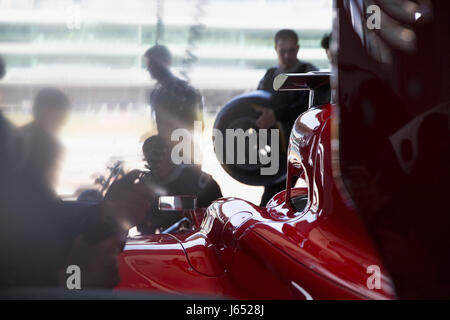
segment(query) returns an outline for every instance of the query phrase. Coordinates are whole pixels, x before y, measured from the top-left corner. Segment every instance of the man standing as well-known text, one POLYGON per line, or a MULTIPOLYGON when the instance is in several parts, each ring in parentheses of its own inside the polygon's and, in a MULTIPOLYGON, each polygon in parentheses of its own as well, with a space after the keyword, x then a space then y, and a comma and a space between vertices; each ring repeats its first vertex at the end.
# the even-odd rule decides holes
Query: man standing
MULTIPOLYGON (((264 129, 268 129, 274 127, 277 121, 281 123, 288 128, 288 135, 297 117, 308 108, 309 92, 305 91, 276 92, 273 88, 273 81, 278 74, 285 73, 305 73, 318 70, 315 66, 307 62, 300 61, 297 56, 300 47, 298 43, 298 37, 294 30, 287 29, 282 29, 275 34, 275 49, 278 59, 278 66, 269 68, 259 84, 257 89, 272 92, 272 97, 271 102, 272 108, 257 107, 261 114, 256 123, 259 128, 264 129)), ((263 207, 270 199, 274 195, 286 187, 286 181, 281 182, 273 185, 266 185, 261 201, 263 207)))
POLYGON ((171 54, 167 47, 160 45, 155 45, 146 51, 144 55, 146 65, 151 77, 157 81, 156 87, 152 92, 150 98, 150 103, 155 115, 155 118, 159 135, 166 139, 170 142, 172 132, 176 129, 183 128, 193 133, 194 127, 194 121, 203 121, 203 101, 202 96, 199 91, 186 82, 173 75, 170 71, 170 67, 172 59, 171 54))
POLYGON ((181 215, 176 213, 168 215, 159 213, 157 202, 157 197, 163 195, 197 195, 199 207, 207 207, 213 201, 222 196, 220 188, 213 178, 201 170, 201 163, 197 162, 201 160, 201 144, 195 142, 194 130, 196 121, 200 121, 203 130, 203 98, 199 91, 185 81, 176 77, 170 72, 171 54, 165 46, 155 45, 146 51, 144 57, 150 76, 157 81, 156 88, 151 92, 150 103, 154 113, 158 134, 147 139, 143 146, 143 152, 150 172, 144 180, 152 190, 155 200, 146 217, 145 221, 138 225, 138 230, 145 234, 153 233, 158 229, 164 229, 181 219, 181 215), (192 135, 191 144, 191 151, 189 155, 183 155, 183 163, 175 163, 172 158, 172 149, 177 142, 172 140, 172 133, 178 129, 185 129, 192 135), (191 160, 184 164, 185 159, 191 160))
POLYGON ((68 97, 61 91, 55 88, 46 88, 39 91, 34 100, 33 109, 33 121, 18 129, 21 138, 23 143, 22 154, 20 161, 24 171, 24 176, 30 179, 37 179, 40 185, 44 185, 52 189, 55 185, 59 168, 59 162, 62 155, 63 148, 57 137, 58 133, 67 121, 70 111, 71 105, 68 97))

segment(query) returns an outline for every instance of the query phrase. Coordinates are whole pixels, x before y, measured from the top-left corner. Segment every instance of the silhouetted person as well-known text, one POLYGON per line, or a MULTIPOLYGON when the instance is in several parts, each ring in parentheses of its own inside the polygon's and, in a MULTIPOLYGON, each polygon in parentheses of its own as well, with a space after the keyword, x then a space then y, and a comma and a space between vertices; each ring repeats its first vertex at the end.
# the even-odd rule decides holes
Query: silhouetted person
POLYGON ((170 71, 172 60, 172 56, 169 50, 166 46, 160 45, 155 45, 148 49, 144 54, 144 58, 146 67, 150 74, 150 76, 160 84, 164 84, 171 80, 174 76, 170 71))
MULTIPOLYGON (((174 76, 169 70, 172 59, 170 52, 165 46, 155 45, 148 50, 144 55, 149 72, 152 78, 158 82, 150 97, 150 103, 154 111, 159 135, 151 137, 144 143, 143 152, 151 170, 146 180, 151 187, 155 195, 155 200, 161 195, 194 195, 198 197, 198 207, 207 207, 213 201, 222 196, 221 189, 211 176, 201 171, 201 163, 197 163, 201 157, 194 158, 194 154, 201 154, 198 145, 194 140, 194 130, 196 120, 200 129, 203 130, 203 100, 199 91, 186 82, 174 76), (178 129, 184 129, 186 133, 191 134, 191 155, 183 158, 188 160, 187 163, 175 164, 171 158, 171 150, 179 141, 172 141, 172 133, 178 129), (164 160, 160 160, 161 156, 164 160)), ((164 228, 169 226, 180 218, 182 214, 175 214, 159 213, 157 202, 153 200, 153 205, 144 224, 139 227, 140 231, 144 233, 152 233, 158 228, 164 228)))
POLYGON ((158 212, 158 195, 194 195, 198 197, 198 207, 207 207, 213 201, 222 196, 220 188, 211 176, 201 171, 200 163, 195 163, 200 157, 194 158, 194 154, 200 152, 194 140, 194 134, 195 121, 199 122, 200 127, 203 131, 203 119, 202 115, 203 103, 201 93, 186 82, 176 77, 170 72, 171 54, 165 46, 155 45, 146 52, 144 56, 151 77, 157 81, 156 88, 151 92, 150 103, 154 111, 158 131, 158 135, 148 138, 143 146, 143 152, 151 171, 144 181, 152 188, 154 195, 151 208, 144 223, 138 226, 141 233, 153 233, 158 229, 165 229, 181 218, 182 213, 175 213, 171 214, 158 212), (175 164, 171 158, 171 150, 178 141, 172 141, 171 137, 173 132, 178 129, 186 129, 191 136, 191 155, 189 163, 175 164))
POLYGON ((194 129, 194 121, 201 121, 203 130, 203 100, 200 92, 185 81, 176 77, 171 73, 170 68, 172 58, 170 52, 165 46, 159 45, 155 45, 146 51, 144 56, 147 68, 152 78, 157 81, 156 87, 152 92, 150 98, 150 103, 154 113, 158 131, 158 134, 168 141, 170 141, 171 135, 175 129, 184 128, 192 133, 194 129))
MULTIPOLYGON (((0 289, 40 287, 66 287, 68 265, 78 265, 81 270, 81 288, 95 287, 99 288, 111 288, 119 282, 118 263, 118 256, 124 245, 124 240, 129 228, 141 221, 149 207, 147 186, 134 183, 140 173, 133 171, 114 183, 109 189, 103 201, 97 205, 85 205, 74 202, 63 202, 54 195, 42 190, 46 190, 45 182, 35 179, 30 179, 23 173, 23 169, 19 163, 23 136, 18 130, 7 121, 0 111, 0 289)), ((0 71, 2 66, 0 59, 0 71)))
POLYGON ((222 197, 220 188, 216 181, 208 174, 204 173, 201 169, 200 165, 190 164, 192 165, 174 164, 171 159, 171 146, 158 134, 147 139, 143 146, 143 153, 148 165, 150 172, 144 179, 145 183, 151 187, 153 193, 150 210, 148 211, 146 219, 142 223, 138 225, 138 230, 144 234, 155 233, 156 229, 164 230, 182 218, 183 212, 177 212, 169 213, 167 212, 161 212, 158 208, 158 197, 165 195, 193 195, 197 197, 197 206, 201 208, 206 208, 215 200, 222 197))
POLYGON ((34 99, 33 110, 33 121, 18 130, 22 140, 22 158, 18 159, 25 175, 41 181, 38 182, 48 185, 51 189, 55 183, 63 148, 59 141, 57 136, 61 128, 66 122, 70 112, 70 102, 67 96, 60 90, 53 88, 47 88, 39 91, 34 99))
MULTIPOLYGON (((288 135, 297 117, 302 113, 307 110, 309 95, 308 91, 276 92, 273 88, 273 82, 276 76, 282 73, 306 73, 312 71, 318 70, 315 66, 307 62, 301 61, 296 57, 300 47, 298 43, 298 36, 293 30, 283 29, 276 33, 275 38, 275 49, 278 59, 278 66, 269 68, 264 76, 259 83, 257 89, 272 92, 272 108, 260 108, 261 114, 256 123, 259 128, 265 129, 269 129, 274 127, 277 121, 281 122, 288 131, 288 135)), ((284 181, 277 184, 266 185, 264 191, 260 204, 264 207, 273 195, 286 188, 286 182, 284 181)))

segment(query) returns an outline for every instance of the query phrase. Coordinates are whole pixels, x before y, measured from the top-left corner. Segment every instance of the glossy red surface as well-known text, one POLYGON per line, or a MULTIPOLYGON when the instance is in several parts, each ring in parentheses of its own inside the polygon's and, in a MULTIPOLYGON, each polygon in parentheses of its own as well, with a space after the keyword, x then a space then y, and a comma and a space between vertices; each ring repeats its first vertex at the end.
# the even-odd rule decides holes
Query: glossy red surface
POLYGON ((418 9, 423 11, 420 18, 402 20, 388 11, 393 8, 381 2, 377 4, 403 32, 387 34, 379 30, 371 31, 364 26, 365 3, 361 1, 335 0, 337 10, 333 27, 333 70, 332 85, 337 104, 312 108, 298 118, 292 131, 288 156, 288 187, 294 176, 299 176, 307 188, 289 188, 273 197, 265 209, 237 198, 219 199, 208 208, 201 224, 195 232, 130 240, 121 257, 121 288, 142 288, 180 294, 198 293, 215 296, 252 299, 333 299, 448 298, 450 281, 448 270, 450 246, 448 205, 450 152, 449 145, 449 76, 448 41, 450 8, 449 1, 431 0, 418 9), (374 265, 380 268, 382 279, 380 289, 369 289, 366 283, 369 277, 367 267, 374 265), (300 197, 307 197, 306 206, 297 209, 300 197))
POLYGON ((295 174, 304 177, 307 188, 294 188, 287 191, 290 195, 286 201, 286 191, 278 194, 263 208, 238 198, 227 198, 216 200, 207 210, 201 225, 195 232, 151 236, 129 240, 120 258, 121 282, 118 289, 137 288, 177 294, 200 294, 244 299, 330 299, 393 298, 393 289, 385 271, 383 275, 381 289, 370 290, 365 284, 369 276, 366 269, 370 265, 377 265, 384 269, 358 217, 352 209, 346 205, 334 182, 331 163, 330 118, 335 107, 329 105, 308 110, 298 118, 291 136, 289 155, 289 177, 295 174), (305 210, 297 211, 288 199, 306 195, 308 199, 305 210))

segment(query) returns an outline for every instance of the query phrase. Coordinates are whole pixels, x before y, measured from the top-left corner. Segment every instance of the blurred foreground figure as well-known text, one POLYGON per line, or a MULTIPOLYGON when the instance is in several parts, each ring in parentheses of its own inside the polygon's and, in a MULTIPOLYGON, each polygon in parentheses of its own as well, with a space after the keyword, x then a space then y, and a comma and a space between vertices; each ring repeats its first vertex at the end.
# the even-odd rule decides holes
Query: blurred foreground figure
POLYGON ((69 116, 70 110, 70 103, 68 98, 62 91, 52 88, 48 88, 40 90, 35 98, 33 106, 33 121, 18 129, 21 140, 23 144, 22 149, 21 164, 24 176, 29 179, 38 179, 38 183, 47 185, 51 188, 54 187, 58 170, 63 147, 58 140, 57 135, 69 116))
MULTIPOLYGON (((115 182, 109 189, 103 202, 97 205, 89 206, 74 202, 63 202, 47 190, 46 182, 35 179, 29 179, 23 174, 19 159, 22 155, 23 133, 12 126, 0 112, 0 289, 24 287, 58 287, 67 288, 70 266, 79 266, 81 273, 81 288, 95 287, 100 288, 113 288, 118 282, 118 256, 123 247, 128 228, 140 222, 149 207, 147 188, 142 184, 134 183, 140 174, 136 171, 131 172, 122 179, 115 182)), ((48 124, 47 128, 58 129, 55 122, 47 123, 45 119, 35 119, 48 124)))
POLYGON ((140 173, 136 171, 131 172, 122 179, 115 182, 108 191, 103 202, 97 205, 85 205, 75 202, 64 202, 47 191, 47 186, 37 180, 31 181, 21 174, 14 162, 17 151, 12 141, 17 141, 18 133, 0 114, 0 145, 2 158, 0 170, 2 179, 0 185, 0 287, 41 287, 66 286, 68 266, 77 265, 81 271, 81 288, 91 287, 112 288, 119 282, 117 259, 122 249, 129 228, 141 221, 149 207, 147 188, 142 184, 134 183, 140 173))

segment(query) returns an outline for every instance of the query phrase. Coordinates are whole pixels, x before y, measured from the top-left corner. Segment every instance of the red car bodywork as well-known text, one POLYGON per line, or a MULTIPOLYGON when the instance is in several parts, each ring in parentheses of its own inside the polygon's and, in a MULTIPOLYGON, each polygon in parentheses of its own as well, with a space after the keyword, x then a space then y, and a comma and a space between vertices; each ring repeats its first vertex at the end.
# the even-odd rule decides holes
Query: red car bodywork
POLYGON ((297 119, 290 138, 288 170, 288 180, 300 175, 307 188, 293 188, 277 194, 264 209, 244 200, 232 198, 218 200, 207 209, 201 224, 195 232, 130 239, 120 258, 121 282, 118 289, 136 288, 176 294, 202 294, 210 296, 253 299, 260 299, 433 298, 449 298, 450 239, 448 232, 450 225, 448 198, 450 191, 450 133, 449 129, 450 101, 450 42, 441 40, 450 38, 449 2, 440 0, 420 1, 414 12, 407 11, 409 1, 401 1, 405 6, 390 7, 387 1, 335 0, 336 12, 333 28, 333 83, 337 104, 311 108, 297 119), (387 17, 385 28, 370 30, 366 27, 367 5, 375 3, 387 17), (368 266, 379 266, 382 276, 380 289, 370 289, 368 266), (296 211, 290 199, 307 196, 306 208, 296 211))
POLYGON ((382 276, 381 289, 369 289, 367 282, 371 274, 367 270, 368 266, 377 265, 382 271, 382 275, 386 273, 367 233, 354 210, 345 202, 336 185, 332 172, 331 143, 330 135, 332 128, 330 119, 336 107, 331 104, 308 110, 298 118, 292 132, 289 151, 288 179, 301 174, 308 188, 293 188, 278 194, 269 202, 266 208, 259 207, 247 201, 235 198, 225 198, 217 200, 206 210, 202 223, 195 232, 148 236, 129 239, 120 258, 121 282, 117 289, 141 289, 176 294, 198 294, 209 296, 245 299, 329 299, 394 298, 394 293, 388 277, 382 276), (288 199, 302 196, 308 197, 305 209, 299 213, 288 199))

